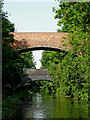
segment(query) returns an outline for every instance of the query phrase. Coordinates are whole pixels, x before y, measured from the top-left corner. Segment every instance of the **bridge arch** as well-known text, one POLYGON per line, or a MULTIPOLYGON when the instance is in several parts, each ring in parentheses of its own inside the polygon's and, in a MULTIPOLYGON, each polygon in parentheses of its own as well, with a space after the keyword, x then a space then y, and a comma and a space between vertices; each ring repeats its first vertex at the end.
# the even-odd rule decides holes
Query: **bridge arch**
POLYGON ((68 44, 68 40, 67 39, 68 33, 11 33, 9 34, 13 34, 15 40, 13 44, 12 43, 13 48, 20 52, 21 52, 25 51, 24 52, 32 50, 46 50, 61 51, 65 51, 69 50, 70 46, 69 45, 67 46, 64 44, 68 44))
POLYGON ((25 82, 28 83, 36 81, 46 81, 53 82, 53 80, 49 79, 37 79, 33 80, 31 79, 25 82))
MULTIPOLYGON (((9 33, 12 34, 14 36, 14 40, 15 40, 13 44, 12 43, 12 47, 18 51, 20 53, 29 51, 40 50, 46 50, 62 52, 67 52, 70 48, 69 44, 68 46, 65 46, 65 44, 68 44, 68 40, 67 39, 68 33, 9 33)), ((46 80, 52 82, 53 82, 53 80, 51 76, 49 75, 48 70, 43 69, 43 70, 34 69, 34 72, 33 69, 26 69, 27 76, 25 76, 26 78, 27 79, 22 81, 26 83, 33 81, 42 80, 46 80), (45 71, 44 72, 44 73, 41 72, 45 71), (45 74, 46 71, 46 76, 45 74)))
POLYGON ((18 50, 19 53, 31 51, 42 50, 47 50, 59 52, 68 52, 66 51, 61 49, 48 47, 31 47, 33 48, 29 48, 18 50))
POLYGON ((24 80, 27 84, 28 83, 34 81, 39 81, 37 80, 41 81, 45 81, 43 80, 53 82, 52 76, 50 75, 49 74, 48 69, 35 69, 27 68, 23 68, 23 71, 25 75, 24 80))

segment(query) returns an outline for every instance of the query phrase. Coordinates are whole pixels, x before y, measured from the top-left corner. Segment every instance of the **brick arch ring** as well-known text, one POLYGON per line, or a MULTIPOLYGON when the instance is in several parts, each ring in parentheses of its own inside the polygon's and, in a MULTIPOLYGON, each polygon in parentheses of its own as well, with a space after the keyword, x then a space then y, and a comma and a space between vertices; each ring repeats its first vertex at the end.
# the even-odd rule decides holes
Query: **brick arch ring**
POLYGON ((67 51, 71 48, 70 47, 69 45, 64 45, 67 44, 68 44, 68 39, 67 41, 68 33, 52 33, 48 32, 46 33, 38 32, 32 33, 34 32, 29 33, 31 32, 28 32, 24 33, 26 32, 19 33, 11 32, 13 33, 9 33, 12 34, 14 36, 14 40, 15 40, 13 44, 12 43, 13 48, 20 52, 21 54, 21 52, 25 52, 35 50, 45 50, 60 51, 67 51))

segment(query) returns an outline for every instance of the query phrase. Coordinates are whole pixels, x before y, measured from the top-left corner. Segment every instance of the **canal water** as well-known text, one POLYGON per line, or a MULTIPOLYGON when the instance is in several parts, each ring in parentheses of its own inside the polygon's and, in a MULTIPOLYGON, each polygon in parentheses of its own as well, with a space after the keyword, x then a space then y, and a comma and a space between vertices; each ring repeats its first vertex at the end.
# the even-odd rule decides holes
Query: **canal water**
POLYGON ((86 118, 86 120, 88 119, 88 104, 86 103, 82 103, 73 101, 73 99, 69 98, 64 98, 66 97, 59 95, 61 96, 50 95, 37 93, 32 96, 32 100, 25 102, 23 106, 22 105, 22 110, 18 112, 18 117, 23 119, 28 118, 49 118, 47 119, 52 118, 80 118, 78 119, 86 118))

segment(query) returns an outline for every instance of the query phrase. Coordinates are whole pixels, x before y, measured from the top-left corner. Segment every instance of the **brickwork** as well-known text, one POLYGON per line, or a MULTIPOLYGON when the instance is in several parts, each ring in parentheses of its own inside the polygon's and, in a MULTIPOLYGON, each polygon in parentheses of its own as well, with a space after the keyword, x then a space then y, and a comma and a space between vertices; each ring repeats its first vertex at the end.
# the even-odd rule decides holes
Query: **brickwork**
POLYGON ((67 48, 67 51, 70 47, 69 44, 66 48, 65 44, 69 42, 68 41, 66 37, 67 37, 68 33, 9 33, 11 34, 15 35, 14 36, 15 41, 12 46, 16 49, 17 48, 19 50, 30 48, 39 47, 46 47, 60 49, 66 50, 67 48))

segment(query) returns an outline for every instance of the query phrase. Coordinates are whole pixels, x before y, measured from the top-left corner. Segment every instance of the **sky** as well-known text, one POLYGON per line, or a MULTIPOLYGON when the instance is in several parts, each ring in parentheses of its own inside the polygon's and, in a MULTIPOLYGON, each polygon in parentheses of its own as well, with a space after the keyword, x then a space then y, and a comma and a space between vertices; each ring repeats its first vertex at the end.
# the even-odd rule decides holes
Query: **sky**
POLYGON ((3 0, 6 2, 54 2, 54 0, 3 0))
MULTIPOLYGON (((59 20, 54 19, 54 15, 55 15, 52 10, 52 7, 58 8, 59 2, 57 2, 54 0, 4 0, 4 5, 3 10, 8 12, 8 17, 11 22, 14 23, 15 27, 15 32, 57 32, 57 30, 59 27, 57 25, 57 21, 59 20)), ((33 51, 34 61, 37 62, 36 68, 38 69, 41 67, 40 58, 41 60, 41 55, 43 51, 33 51)))

